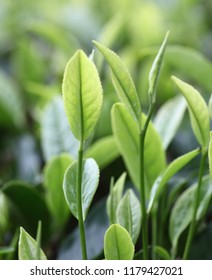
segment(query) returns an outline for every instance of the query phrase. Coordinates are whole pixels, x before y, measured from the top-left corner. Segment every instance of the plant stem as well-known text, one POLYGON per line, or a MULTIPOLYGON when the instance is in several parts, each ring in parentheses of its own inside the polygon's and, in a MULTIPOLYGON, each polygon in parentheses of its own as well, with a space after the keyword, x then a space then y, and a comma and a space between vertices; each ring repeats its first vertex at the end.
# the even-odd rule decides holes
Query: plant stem
MULTIPOLYGON (((154 210, 151 216, 152 216, 152 260, 155 260, 156 259, 155 248, 156 244, 157 246, 157 212, 154 210)), ((155 208, 158 209, 158 207, 155 208)))
POLYGON ((140 162, 139 163, 140 169, 140 174, 139 178, 140 184, 140 196, 142 215, 142 239, 143 255, 143 259, 146 260, 148 259, 148 223, 146 207, 146 200, 145 179, 145 173, 144 158, 145 138, 148 126, 152 116, 154 109, 153 103, 151 103, 149 111, 143 128, 140 128, 140 132, 139 139, 140 137, 139 148, 139 158, 140 162))
POLYGON ((193 239, 196 223, 196 216, 199 204, 200 194, 200 192, 202 180, 204 169, 205 164, 207 156, 207 152, 206 152, 203 150, 201 158, 200 168, 199 170, 198 183, 197 188, 195 194, 194 207, 192 219, 190 226, 188 235, 184 251, 183 258, 184 260, 188 259, 188 256, 191 245, 193 239))
POLYGON ((143 259, 146 260, 148 259, 148 237, 147 233, 148 223, 146 209, 146 200, 145 187, 144 168, 144 138, 145 138, 143 133, 141 133, 140 136, 140 160, 140 196, 142 215, 142 239, 143 255, 143 259))
POLYGON ((82 201, 82 187, 83 163, 83 141, 80 141, 80 146, 78 152, 78 157, 77 176, 77 190, 78 208, 78 217, 80 236, 81 246, 82 256, 83 260, 87 260, 86 237, 85 239, 85 230, 83 218, 82 201))

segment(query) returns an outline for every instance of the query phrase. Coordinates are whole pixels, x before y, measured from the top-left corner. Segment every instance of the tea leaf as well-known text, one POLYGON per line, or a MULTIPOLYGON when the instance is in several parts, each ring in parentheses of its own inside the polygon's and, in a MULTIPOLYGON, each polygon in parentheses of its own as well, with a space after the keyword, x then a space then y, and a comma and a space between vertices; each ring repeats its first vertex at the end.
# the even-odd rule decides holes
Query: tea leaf
POLYGON ((167 32, 167 33, 164 40, 162 44, 154 61, 150 71, 148 79, 149 81, 149 95, 152 102, 155 102, 156 96, 156 88, 159 75, 163 59, 165 51, 168 38, 169 34, 169 32, 167 32))
MULTIPOLYGON (((197 182, 191 186, 191 187, 184 191, 178 199, 173 208, 170 217, 169 232, 173 248, 177 248, 178 240, 180 236, 190 223, 192 219, 195 192, 197 187, 197 182)), ((200 202, 197 213, 196 220, 200 220, 204 215, 207 209, 211 199, 212 195, 212 185, 211 180, 209 176, 203 177, 201 189, 200 194, 200 202)))
POLYGON ((46 161, 52 157, 66 152, 71 154, 75 159, 77 157, 77 153, 79 144, 79 142, 74 136, 70 130, 68 122, 65 114, 63 105, 62 98, 57 96, 51 100, 49 104, 45 107, 42 119, 41 120, 41 141, 43 153, 46 161))
POLYGON ((68 217, 70 212, 68 207, 66 203, 64 203, 64 195, 62 187, 63 185, 63 180, 65 172, 68 167, 73 161, 69 154, 61 154, 61 155, 53 157, 46 165, 44 169, 44 185, 46 189, 46 200, 49 208, 54 218, 54 222, 56 226, 58 226, 62 227, 67 220, 68 217))
MULTIPOLYGON (((131 115, 129 113, 124 105, 125 104, 115 104, 112 109, 111 116, 112 114, 112 126, 115 138, 117 142, 118 147, 126 165, 132 180, 136 187, 139 189, 139 131, 137 126, 131 115)), ((150 122, 147 132, 145 140, 145 149, 144 147, 145 155, 145 177, 147 186, 150 188, 155 180, 165 167, 165 156, 160 138, 152 123, 150 122), (157 160, 155 159, 157 154, 157 160)), ((146 120, 146 116, 143 113, 142 118, 143 122, 146 120)))
MULTIPOLYGON (((20 231, 20 235, 18 247, 18 252, 19 260, 37 260, 37 243, 21 226, 20 231)), ((40 255, 40 260, 46 260, 47 258, 41 248, 39 253, 40 255)))
POLYGON ((85 157, 91 157, 95 159, 100 169, 102 169, 104 168, 116 159, 120 154, 114 138, 114 136, 107 136, 105 137, 100 139, 87 149, 85 153, 85 157))
POLYGON ((208 108, 204 100, 198 91, 188 84, 173 76, 172 75, 172 79, 179 88, 180 89, 188 104, 192 128, 195 135, 198 141, 203 147, 207 147, 209 139, 209 115, 208 108))
POLYGON ((140 231, 141 225, 141 209, 140 204, 138 199, 135 195, 133 191, 129 189, 121 200, 118 205, 117 212, 117 223, 124 227, 129 233, 131 237, 134 244, 136 244, 140 231))
POLYGON ((110 221, 111 224, 116 223, 117 223, 116 214, 117 208, 122 196, 123 191, 126 178, 126 172, 124 172, 119 178, 115 184, 110 191, 110 193, 107 199, 107 211, 110 221))
POLYGON ((104 248, 105 258, 108 260, 131 260, 133 259, 134 251, 134 246, 133 244, 130 236, 126 229, 117 224, 114 224, 110 226, 106 232, 104 239, 104 248))
POLYGON ((186 103, 183 97, 179 96, 177 96, 167 101, 159 110, 154 120, 154 124, 156 128, 160 135, 164 149, 168 149, 167 148, 174 137, 182 121, 186 108, 186 103))
POLYGON ((63 80, 63 84, 62 88, 65 110, 71 129, 76 138, 83 141, 87 139, 93 131, 100 114, 100 111, 102 103, 102 89, 101 84, 98 73, 95 66, 92 61, 88 58, 82 50, 78 50, 75 54, 69 61, 66 67, 63 80))
POLYGON ((155 253, 159 256, 164 260, 171 260, 171 257, 168 251, 162 247, 158 246, 155 246, 154 249, 155 253))
POLYGON ((150 193, 150 198, 147 211, 149 214, 155 202, 156 201, 161 193, 162 193, 165 186, 169 179, 174 175, 181 169, 196 156, 199 154, 200 150, 201 149, 197 149, 195 150, 190 152, 184 155, 179 157, 169 164, 165 170, 160 174, 154 183, 150 193))
MULTIPOLYGON (((90 158, 85 160, 84 159, 83 166, 82 189, 82 204, 83 216, 83 220, 85 220, 91 203, 97 188, 99 180, 99 169, 94 159, 90 158)), ((72 214, 78 219, 78 215, 77 184, 77 161, 75 161, 67 170, 64 176, 63 187, 65 198, 70 209, 72 214)))
POLYGON ((140 103, 136 89, 132 79, 126 67, 118 55, 114 52, 95 41, 94 40, 94 44, 104 56, 110 66, 112 71, 113 77, 114 86, 116 90, 118 95, 128 109, 137 120, 140 125, 141 123, 141 108, 140 103))
POLYGON ((13 221, 16 225, 24 224, 25 229, 31 234, 35 234, 37 230, 37 224, 40 219, 43 225, 43 241, 49 239, 50 229, 50 214, 46 203, 43 197, 39 191, 33 186, 21 181, 10 181, 4 185, 1 189, 11 203, 12 209, 17 213, 20 218, 20 221, 13 221))

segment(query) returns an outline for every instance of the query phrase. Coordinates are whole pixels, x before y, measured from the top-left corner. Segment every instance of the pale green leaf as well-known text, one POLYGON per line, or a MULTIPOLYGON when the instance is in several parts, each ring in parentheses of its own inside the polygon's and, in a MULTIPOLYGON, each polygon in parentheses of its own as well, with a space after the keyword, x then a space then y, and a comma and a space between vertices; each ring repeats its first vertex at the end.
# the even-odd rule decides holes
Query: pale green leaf
MULTIPOLYGON (((123 158, 132 180, 136 187, 139 189, 139 131, 138 127, 132 117, 127 110, 124 104, 114 104, 112 111, 112 126, 114 135, 117 142, 118 147, 123 158)), ((145 140, 144 156, 145 158, 145 178, 148 188, 150 188, 155 180, 165 167, 166 165, 164 150, 163 151, 161 140, 156 130, 150 121, 148 128, 145 140)), ((146 116, 143 113, 142 118, 143 123, 146 119, 146 116)))
MULTIPOLYGON (((191 187, 184 191, 178 199, 173 208, 171 213, 169 227, 169 233, 173 248, 177 248, 178 241, 180 236, 190 223, 191 222, 194 208, 194 200, 195 194, 197 187, 197 182, 191 186, 191 187)), ((205 213, 207 209, 212 196, 212 184, 210 176, 204 176, 202 182, 200 193, 200 202, 197 213, 196 220, 200 220, 205 213)))
POLYGON ((184 114, 186 109, 186 103, 183 97, 179 96, 177 96, 167 101, 159 110, 154 120, 154 124, 157 130, 160 135, 164 149, 167 149, 170 143, 174 137, 183 119, 184 114))
POLYGON ((112 224, 108 229, 105 234, 104 241, 104 252, 106 260, 131 260, 133 259, 134 251, 134 246, 133 244, 130 236, 126 229, 121 226, 117 224, 112 224))
POLYGON ((87 149, 85 153, 85 157, 91 157, 95 159, 100 169, 102 169, 104 168, 112 162, 120 155, 114 136, 107 136, 105 137, 100 139, 93 144, 87 149))
POLYGON ((155 102, 156 96, 156 88, 162 63, 166 47, 169 34, 169 32, 168 31, 161 46, 156 57, 150 70, 149 77, 148 76, 149 84, 149 95, 152 102, 155 102))
POLYGON ((200 149, 196 149, 196 150, 190 152, 184 155, 179 157, 170 163, 166 168, 158 177, 155 181, 151 189, 150 196, 150 198, 147 211, 149 213, 151 210, 153 206, 155 201, 157 200, 159 196, 163 191, 169 179, 173 176, 188 163, 196 156, 200 153, 200 149))
POLYGON ((108 195, 107 202, 107 213, 109 217, 110 221, 111 225, 112 224, 117 222, 116 215, 117 208, 122 196, 123 191, 126 178, 126 172, 124 172, 119 178, 114 185, 110 190, 110 194, 108 195))
POLYGON ((207 147, 209 139, 209 115, 208 108, 204 100, 198 91, 188 84, 173 76, 172 75, 172 79, 178 87, 185 98, 187 102, 189 110, 191 121, 192 128, 195 135, 198 141, 203 147, 207 147))
MULTIPOLYGON (((99 169, 94 159, 90 158, 83 161, 83 168, 82 187, 81 185, 82 191, 82 204, 83 216, 83 220, 85 220, 90 206, 93 198, 98 186, 99 178, 99 169)), ((65 198, 70 209, 72 214, 78 219, 78 203, 77 180, 77 161, 75 161, 66 171, 65 175, 64 176, 63 187, 65 198)))
MULTIPOLYGON (((21 226, 20 231, 20 235, 18 247, 18 252, 19 260, 37 260, 37 243, 21 226)), ((40 260, 46 260, 47 258, 41 248, 40 251, 40 260)))
POLYGON ((49 209, 51 212, 54 218, 54 222, 56 226, 63 226, 65 222, 66 222, 70 212, 68 207, 66 203, 64 203, 65 201, 63 190, 63 180, 65 172, 68 167, 73 161, 69 154, 61 154, 61 155, 53 157, 47 163, 44 169, 44 185, 46 189, 46 199, 49 209))
POLYGON ((141 225, 141 209, 140 204, 138 199, 135 195, 133 191, 129 189, 121 200, 118 205, 117 212, 117 223, 124 227, 129 233, 131 237, 134 244, 136 244, 140 231, 141 225))
POLYGON ((94 44, 103 55, 107 61, 111 68, 113 75, 113 79, 114 85, 118 95, 120 98, 125 104, 128 109, 133 115, 136 120, 137 118, 137 120, 140 125, 141 121, 141 108, 140 103, 136 89, 132 79, 128 71, 128 70, 118 55, 114 52, 95 41, 94 40, 94 44))
POLYGON ((41 122, 41 141, 43 153, 46 161, 52 157, 66 152, 71 154, 75 159, 77 156, 77 154, 79 143, 74 136, 70 130, 68 122, 65 114, 63 105, 62 98, 56 95, 51 101, 44 110, 43 116, 41 122))
POLYGON ((76 138, 83 141, 87 139, 93 131, 100 114, 101 107, 102 103, 102 88, 98 73, 95 66, 92 61, 88 58, 82 50, 78 50, 74 55, 69 61, 66 67, 64 75, 62 88, 65 110, 71 129, 76 138))
POLYGON ((168 251, 162 247, 160 246, 155 246, 154 249, 155 253, 164 260, 171 260, 171 257, 168 251))

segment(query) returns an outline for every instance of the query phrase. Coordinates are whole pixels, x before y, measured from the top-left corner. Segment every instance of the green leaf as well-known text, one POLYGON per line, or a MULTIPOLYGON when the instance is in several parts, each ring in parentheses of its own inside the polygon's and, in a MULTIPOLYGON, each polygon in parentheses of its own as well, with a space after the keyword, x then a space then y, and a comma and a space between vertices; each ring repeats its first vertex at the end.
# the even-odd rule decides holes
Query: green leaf
MULTIPOLYGON (((82 204, 83 216, 83 220, 85 220, 91 203, 95 193, 98 186, 99 178, 99 169, 94 159, 90 158, 85 160, 84 159, 83 166, 82 189, 82 204)), ((65 198, 70 209, 72 214, 78 219, 78 215, 77 184, 77 161, 75 161, 67 170, 64 176, 63 187, 65 198)))
MULTIPOLYGON (((194 198, 197 186, 197 182, 181 194, 174 206, 171 213, 169 227, 169 233, 173 248, 176 250, 179 238, 183 231, 187 228, 190 223, 192 219, 194 203, 194 198)), ((203 177, 201 189, 200 194, 200 202, 197 213, 196 220, 200 220, 204 215, 207 209, 211 199, 212 195, 212 185, 211 181, 210 176, 203 177)))
POLYGON ((120 154, 117 146, 116 143, 114 136, 107 136, 105 137, 100 139, 93 144, 87 149, 85 153, 85 157, 87 158, 91 157, 94 158, 98 165, 100 169, 103 169, 116 159, 120 154))
POLYGON ((187 102, 189 110, 193 132, 201 146, 206 147, 207 147, 209 139, 209 115, 208 108, 204 100, 198 91, 188 84, 173 76, 172 75, 172 79, 178 87, 185 98, 187 102))
POLYGON ((96 46, 103 55, 107 61, 111 68, 113 75, 113 80, 115 88, 120 99, 121 99, 128 109, 131 112, 135 119, 137 119, 138 123, 141 124, 141 108, 140 103, 136 89, 132 79, 126 67, 118 55, 109 49, 107 48, 95 41, 93 41, 95 46, 96 46))
POLYGON ((19 128, 24 126, 25 122, 25 112, 23 104, 23 101, 19 92, 18 93, 18 88, 14 81, 5 73, 2 71, 0 71, 0 112, 1 110, 0 119, 0 124, 3 125, 7 126, 8 124, 12 124, 19 128))
POLYGON ((104 241, 104 248, 105 258, 108 260, 131 260, 133 259, 134 251, 134 246, 133 244, 130 236, 126 229, 117 224, 112 224, 108 229, 105 234, 104 241))
POLYGON ((158 198, 161 193, 162 193, 165 186, 169 179, 173 176, 188 163, 196 156, 200 153, 200 149, 196 149, 196 150, 190 152, 184 155, 179 157, 169 164, 166 168, 158 177, 154 183, 151 190, 150 194, 150 198, 147 211, 149 214, 155 202, 158 198))
POLYGON ((167 47, 166 56, 166 60, 167 64, 174 67, 174 69, 179 69, 180 73, 184 76, 188 77, 190 81, 191 80, 194 81, 204 87, 208 92, 212 92, 212 86, 209 78, 212 74, 212 65, 210 61, 201 53, 194 49, 186 47, 180 46, 169 46, 167 47))
POLYGON ((171 257, 168 251, 162 247, 158 246, 155 246, 154 249, 155 253, 164 260, 171 260, 171 257))
POLYGON ((110 190, 110 193, 107 199, 107 211, 110 221, 111 225, 112 224, 117 222, 116 215, 117 208, 122 196, 123 191, 126 178, 126 172, 124 172, 119 178, 115 184, 110 190))
MULTIPOLYGON (((20 231, 20 235, 18 247, 18 254, 19 260, 38 260, 37 257, 37 243, 21 226, 20 231)), ((40 256, 39 260, 46 260, 47 258, 41 248, 39 252, 40 256)))
POLYGON ((70 130, 68 122, 65 114, 63 105, 62 98, 58 96, 52 99, 50 103, 45 107, 43 116, 41 120, 41 141, 43 153, 46 161, 52 157, 66 152, 71 154, 75 159, 77 156, 77 154, 79 143, 70 130))
POLYGON ((117 212, 117 223, 124 227, 129 233, 131 237, 134 244, 136 244, 140 231, 141 225, 141 209, 140 204, 138 199, 135 195, 133 191, 129 189, 121 200, 118 205, 117 212))
POLYGON ((64 75, 62 88, 65 111, 72 131, 76 138, 83 141, 87 139, 93 131, 94 128, 99 117, 102 103, 102 89, 101 84, 98 73, 95 66, 92 61, 88 58, 82 50, 78 50, 75 54, 69 61, 66 67, 64 75))
POLYGON ((73 159, 67 154, 61 154, 61 155, 53 157, 46 165, 44 169, 44 185, 46 189, 46 199, 49 209, 53 216, 55 225, 58 226, 62 227, 67 220, 68 217, 70 212, 68 207, 66 203, 64 203, 65 201, 63 190, 62 185, 63 187, 63 180, 65 172, 68 167, 73 161, 73 159))
POLYGON ((170 143, 174 137, 183 119, 184 114, 186 109, 186 103, 183 97, 179 96, 177 96, 167 101, 159 110, 154 120, 154 124, 157 130, 160 135, 164 149, 167 149, 170 143))
POLYGON ((26 229, 30 234, 34 235, 36 234, 38 221, 41 220, 43 225, 43 240, 49 239, 50 229, 50 221, 51 223, 50 214, 48 208, 44 199, 40 192, 36 188, 21 181, 10 181, 1 188, 3 192, 11 203, 12 211, 17 215, 15 220, 13 222, 17 227, 21 223, 26 229))
POLYGON ((169 34, 169 32, 167 32, 167 33, 162 44, 154 61, 150 71, 148 79, 149 81, 149 92, 150 100, 153 102, 155 102, 156 96, 156 88, 162 63, 165 51, 168 38, 169 34))
MULTIPOLYGON (((114 135, 117 142, 117 145, 121 154, 122 155, 130 176, 135 185, 139 190, 139 131, 138 127, 132 117, 127 110, 124 104, 115 104, 112 109, 112 126, 114 135)), ((144 147, 145 155, 145 177, 148 188, 150 188, 158 176, 166 166, 165 156, 160 138, 156 130, 150 121, 148 128, 145 140, 145 149, 144 147)), ((146 119, 146 116, 143 113, 142 118, 143 123, 146 119)))

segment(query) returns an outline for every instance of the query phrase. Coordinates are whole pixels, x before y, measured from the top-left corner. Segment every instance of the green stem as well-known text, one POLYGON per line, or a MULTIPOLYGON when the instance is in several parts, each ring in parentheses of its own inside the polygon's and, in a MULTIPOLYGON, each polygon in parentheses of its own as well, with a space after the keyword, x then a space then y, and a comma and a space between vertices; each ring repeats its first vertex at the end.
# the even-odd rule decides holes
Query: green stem
POLYGON ((143 257, 144 261, 148 259, 148 221, 146 207, 146 200, 145 179, 145 173, 144 158, 145 138, 146 134, 149 123, 154 110, 154 104, 151 103, 151 105, 143 128, 140 128, 140 132, 139 139, 140 137, 139 150, 139 163, 140 169, 139 167, 140 172, 139 176, 140 188, 140 196, 142 215, 142 232, 141 230, 142 236, 143 257))
POLYGON ((80 141, 80 146, 78 152, 78 157, 77 176, 77 186, 78 210, 78 218, 80 235, 81 247, 82 252, 82 256, 83 260, 87 260, 86 237, 85 239, 85 230, 83 218, 82 201, 82 187, 83 163, 83 141, 80 141))
POLYGON ((148 259, 148 236, 147 232, 148 224, 146 208, 146 201, 145 186, 144 167, 144 134, 141 133, 140 138, 140 162, 140 196, 142 215, 142 239, 143 255, 143 259, 146 260, 148 259))
POLYGON ((200 196, 200 192, 202 181, 203 174, 206 160, 207 156, 207 152, 203 151, 202 154, 200 166, 198 179, 198 183, 197 188, 195 194, 194 207, 192 219, 190 226, 188 235, 184 251, 183 258, 184 260, 188 259, 188 256, 193 238, 195 230, 196 224, 196 216, 199 204, 200 196))
MULTIPOLYGON (((157 212, 155 211, 153 211, 152 216, 152 260, 155 260, 156 258, 155 249, 156 244, 157 246, 157 212)), ((155 208, 158 209, 158 207, 155 208)))

